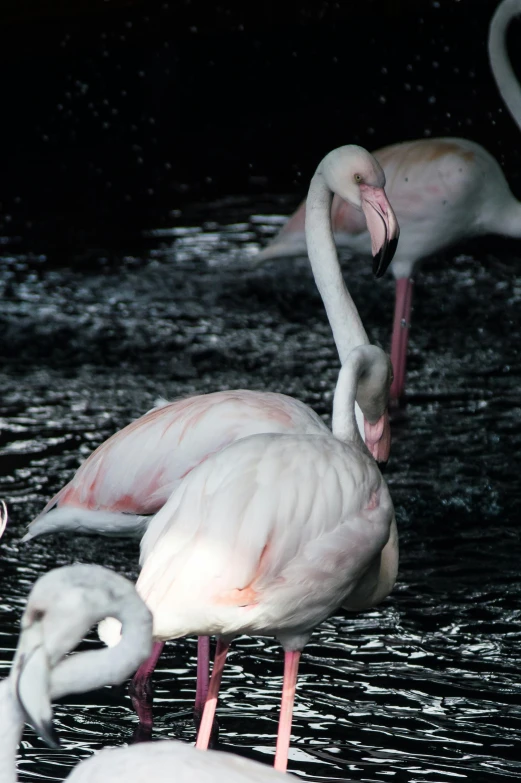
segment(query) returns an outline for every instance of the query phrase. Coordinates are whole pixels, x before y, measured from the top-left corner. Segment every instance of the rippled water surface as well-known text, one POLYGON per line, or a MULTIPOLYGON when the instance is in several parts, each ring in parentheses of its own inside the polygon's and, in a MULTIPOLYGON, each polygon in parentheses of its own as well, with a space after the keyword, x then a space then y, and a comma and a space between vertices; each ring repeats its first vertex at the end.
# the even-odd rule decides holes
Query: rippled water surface
MULTIPOLYGON (((521 259, 516 244, 489 240, 460 249, 426 265, 416 287, 407 408, 394 416, 392 457, 386 473, 396 507, 401 539, 401 566, 397 587, 381 608, 358 615, 337 614, 318 629, 302 657, 289 770, 313 781, 489 782, 518 778, 521 772, 521 602, 518 512, 520 493, 521 259)), ((254 267, 254 252, 278 227, 281 217, 254 214, 267 209, 243 201, 218 203, 206 211, 216 222, 154 233, 140 257, 128 256, 117 266, 98 253, 71 269, 53 267, 43 258, 23 256, 6 244, 0 264, 0 385, 0 494, 9 504, 11 520, 0 551, 1 674, 7 674, 17 637, 21 610, 32 582, 51 567, 77 561, 101 563, 136 577, 136 543, 58 536, 19 546, 25 526, 98 443, 152 406, 157 396, 171 397, 232 387, 282 391, 310 403, 328 422, 338 363, 330 331, 305 258, 254 267)), ((221 748, 272 762, 282 675, 282 652, 274 640, 242 638, 235 643, 225 673, 218 712, 221 748)), ((63 700, 55 712, 62 749, 50 750, 26 729, 19 759, 20 780, 61 781, 78 760, 103 746, 129 742, 137 725, 125 685, 63 700)), ((155 676, 155 736, 195 741, 191 712, 195 687, 195 639, 170 643, 155 676)), ((393 299, 392 275, 374 283, 368 262, 342 257, 345 274, 372 340, 388 346, 393 299)))

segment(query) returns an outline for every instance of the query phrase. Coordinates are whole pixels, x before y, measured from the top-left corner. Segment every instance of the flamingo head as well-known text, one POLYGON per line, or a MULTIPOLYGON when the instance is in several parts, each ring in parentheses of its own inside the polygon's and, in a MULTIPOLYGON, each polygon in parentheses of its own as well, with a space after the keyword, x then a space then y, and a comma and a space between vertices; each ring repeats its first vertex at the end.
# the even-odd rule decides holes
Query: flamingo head
POLYGON ((362 349, 367 357, 365 372, 360 373, 357 387, 356 400, 364 416, 364 439, 366 446, 373 457, 381 466, 388 462, 391 445, 391 436, 388 410, 389 396, 392 379, 392 368, 390 360, 383 350, 373 345, 358 347, 357 351, 362 349))
POLYGON ((356 208, 363 211, 371 238, 373 261, 373 271, 376 277, 381 277, 387 269, 396 251, 400 231, 396 217, 385 192, 385 173, 375 157, 358 145, 347 145, 331 151, 323 161, 321 166, 325 181, 331 190, 356 208))

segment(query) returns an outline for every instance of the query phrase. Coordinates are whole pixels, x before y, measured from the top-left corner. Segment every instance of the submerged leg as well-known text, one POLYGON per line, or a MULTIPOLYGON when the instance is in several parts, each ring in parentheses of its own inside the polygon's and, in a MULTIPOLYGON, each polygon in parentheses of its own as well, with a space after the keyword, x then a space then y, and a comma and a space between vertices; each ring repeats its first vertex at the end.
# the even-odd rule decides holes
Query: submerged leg
POLYGON ((213 667, 205 705, 195 747, 206 750, 208 747, 216 710, 218 695, 224 666, 230 643, 229 640, 218 639, 213 667))
POLYGON ((152 696, 150 684, 150 678, 156 666, 164 646, 164 642, 154 642, 151 655, 139 668, 133 678, 130 688, 130 692, 134 708, 138 716, 139 722, 145 729, 151 731, 153 719, 152 716, 152 696))
POLYGON ((198 636, 197 661, 197 676, 196 695, 194 711, 195 719, 200 722, 204 709, 208 693, 209 685, 210 646, 210 637, 206 636, 198 636))
POLYGON ((293 709, 298 669, 301 651, 285 651, 284 674, 282 698, 278 732, 274 768, 285 773, 287 767, 289 747, 290 743, 293 709))
POLYGON ((391 346, 391 360, 393 367, 394 377, 390 392, 391 401, 397 403, 403 395, 405 383, 406 365, 413 288, 414 282, 412 278, 398 278, 396 282, 396 292, 394 318, 391 346))

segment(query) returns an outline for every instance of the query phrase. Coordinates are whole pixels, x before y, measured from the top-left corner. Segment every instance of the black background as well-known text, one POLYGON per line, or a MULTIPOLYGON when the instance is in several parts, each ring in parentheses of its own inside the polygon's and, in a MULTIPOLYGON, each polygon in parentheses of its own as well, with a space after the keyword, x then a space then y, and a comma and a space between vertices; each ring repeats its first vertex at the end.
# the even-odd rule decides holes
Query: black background
MULTIPOLYGON (((426 136, 453 135, 469 137, 485 145, 499 160, 515 193, 519 191, 520 162, 518 129, 502 105, 489 69, 486 48, 487 27, 497 0, 311 0, 252 3, 236 0, 213 4, 205 0, 49 0, 4 0, 1 11, 0 60, 3 76, 1 215, 0 234, 21 237, 23 248, 38 253, 82 245, 132 243, 144 228, 171 224, 173 210, 228 194, 302 193, 317 162, 330 148, 354 141, 372 149, 397 141, 426 136)), ((521 22, 515 21, 509 30, 509 52, 518 74, 521 70, 521 22)))

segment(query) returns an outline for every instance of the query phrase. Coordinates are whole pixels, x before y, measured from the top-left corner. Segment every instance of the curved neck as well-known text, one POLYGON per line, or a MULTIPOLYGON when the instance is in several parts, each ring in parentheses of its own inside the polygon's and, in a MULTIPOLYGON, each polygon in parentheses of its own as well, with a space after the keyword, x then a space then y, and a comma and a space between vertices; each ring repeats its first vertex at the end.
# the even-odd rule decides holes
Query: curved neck
POLYGON ((319 167, 311 182, 307 199, 305 232, 309 258, 316 284, 323 301, 332 330, 341 363, 345 362, 350 352, 355 346, 370 343, 356 307, 346 287, 341 271, 331 225, 331 206, 333 195, 331 190, 325 182, 319 167))
POLYGON ((365 444, 360 434, 355 415, 355 403, 359 377, 362 370, 362 357, 358 354, 344 363, 340 371, 335 391, 333 403, 332 426, 333 435, 340 440, 347 443, 353 443, 362 449, 366 450, 365 444))
POLYGON ((152 628, 150 616, 136 593, 135 599, 123 603, 116 611, 114 607, 109 611, 122 623, 122 633, 120 642, 114 647, 74 654, 61 661, 54 669, 51 676, 51 698, 55 700, 65 695, 89 691, 108 685, 119 684, 135 672, 144 660, 150 655, 152 646, 152 628))
POLYGON ((497 9, 491 21, 488 40, 488 49, 490 64, 497 86, 502 98, 519 129, 521 130, 521 90, 511 65, 506 49, 506 31, 511 20, 521 13, 521 0, 504 0, 497 9))
POLYGON ((0 780, 4 783, 16 783, 17 779, 16 762, 17 749, 21 738, 24 722, 24 717, 16 699, 13 694, 9 678, 0 682, 0 780))

